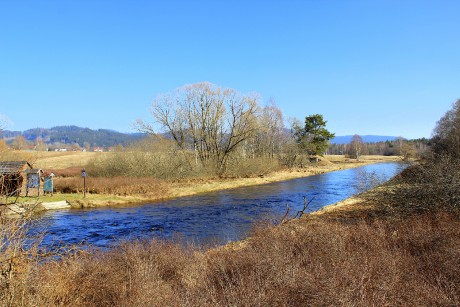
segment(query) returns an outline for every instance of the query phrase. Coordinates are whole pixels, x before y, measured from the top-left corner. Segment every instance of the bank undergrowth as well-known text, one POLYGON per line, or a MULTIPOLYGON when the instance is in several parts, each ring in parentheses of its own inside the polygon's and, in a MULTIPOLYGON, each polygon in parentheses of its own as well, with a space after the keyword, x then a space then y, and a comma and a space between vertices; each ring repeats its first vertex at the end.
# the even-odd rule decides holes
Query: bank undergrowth
POLYGON ((365 221, 361 220, 346 223, 325 219, 307 218, 279 227, 257 229, 243 247, 205 250, 198 247, 185 247, 173 243, 154 240, 150 241, 127 242, 109 251, 91 251, 81 252, 35 266, 23 273, 19 272, 7 288, 2 289, 2 302, 13 305, 82 306, 193 306, 211 305, 216 306, 241 305, 362 305, 458 305, 460 301, 460 221, 451 215, 438 213, 434 215, 417 215, 406 219, 365 221), (12 291, 18 294, 13 297, 8 295, 12 291))

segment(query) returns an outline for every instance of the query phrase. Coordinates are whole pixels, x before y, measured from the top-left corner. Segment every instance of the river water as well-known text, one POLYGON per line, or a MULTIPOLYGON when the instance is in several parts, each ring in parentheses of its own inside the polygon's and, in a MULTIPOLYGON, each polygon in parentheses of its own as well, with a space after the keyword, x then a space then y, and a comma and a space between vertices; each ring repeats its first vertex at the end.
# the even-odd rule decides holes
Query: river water
POLYGON ((47 234, 43 243, 46 246, 84 243, 106 248, 122 240, 130 240, 138 238, 150 238, 179 239, 186 242, 223 244, 246 237, 255 221, 276 216, 281 217, 286 211, 287 204, 291 207, 293 212, 303 207, 303 197, 314 198, 309 208, 313 211, 347 198, 357 193, 357 184, 364 174, 374 174, 381 180, 386 180, 401 171, 401 165, 397 163, 380 163, 352 169, 337 171, 324 174, 269 184, 208 193, 201 195, 136 206, 60 210, 45 212, 41 218, 45 225, 47 234))

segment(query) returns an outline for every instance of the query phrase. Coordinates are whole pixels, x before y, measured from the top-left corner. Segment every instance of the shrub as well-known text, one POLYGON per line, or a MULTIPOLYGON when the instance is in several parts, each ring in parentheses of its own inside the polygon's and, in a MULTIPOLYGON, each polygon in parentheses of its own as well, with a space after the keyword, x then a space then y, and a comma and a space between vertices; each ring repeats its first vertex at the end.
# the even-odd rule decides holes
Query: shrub
MULTIPOLYGON (((86 181, 87 187, 87 192, 94 194, 104 194, 127 195, 136 195, 140 194, 150 196, 164 196, 168 190, 168 184, 154 178, 147 177, 141 178, 117 177, 108 178, 96 177, 87 177, 86 181)), ((55 191, 62 193, 83 193, 83 183, 81 177, 68 177, 66 178, 55 178, 55 191)))
POLYGON ((368 202, 373 202, 377 211, 381 214, 399 214, 408 215, 416 213, 437 212, 441 211, 445 212, 449 212, 460 215, 460 160, 447 156, 441 156, 436 159, 428 160, 414 165, 407 168, 399 175, 385 185, 387 187, 381 191, 367 193, 365 196, 368 202))
POLYGON ((342 223, 331 220, 307 218, 285 224, 281 227, 259 229, 240 247, 224 247, 208 250, 183 246, 155 240, 125 243, 109 251, 87 251, 64 257, 59 260, 44 263, 20 277, 14 285, 15 296, 11 305, 133 306, 197 306, 260 305, 264 306, 291 305, 297 306, 318 305, 459 305, 460 295, 460 222, 457 217, 446 214, 418 215, 405 219, 384 219, 372 222, 358 221, 342 223))
POLYGON ((225 174, 228 177, 249 177, 262 176, 274 171, 279 170, 281 167, 278 160, 267 158, 241 159, 231 159, 228 164, 227 170, 225 174))

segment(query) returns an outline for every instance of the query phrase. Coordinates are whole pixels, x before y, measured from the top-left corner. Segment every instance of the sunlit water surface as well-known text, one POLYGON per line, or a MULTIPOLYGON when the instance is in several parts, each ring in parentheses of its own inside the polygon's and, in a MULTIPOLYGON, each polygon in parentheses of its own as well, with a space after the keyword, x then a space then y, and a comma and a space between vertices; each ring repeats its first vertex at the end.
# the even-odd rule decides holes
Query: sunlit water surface
POLYGON ((185 197, 173 200, 136 206, 62 210, 45 212, 41 219, 45 224, 47 234, 43 242, 43 246, 86 243, 101 247, 108 247, 122 240, 130 240, 138 238, 178 238, 184 242, 224 244, 230 241, 242 239, 247 235, 255 221, 284 215, 288 204, 293 212, 303 207, 303 197, 314 198, 309 210, 317 210, 324 206, 343 200, 357 193, 356 186, 363 174, 375 174, 381 179, 388 179, 401 171, 402 167, 400 163, 380 163, 352 169, 337 171, 324 174, 269 184, 208 193, 197 196, 185 197))

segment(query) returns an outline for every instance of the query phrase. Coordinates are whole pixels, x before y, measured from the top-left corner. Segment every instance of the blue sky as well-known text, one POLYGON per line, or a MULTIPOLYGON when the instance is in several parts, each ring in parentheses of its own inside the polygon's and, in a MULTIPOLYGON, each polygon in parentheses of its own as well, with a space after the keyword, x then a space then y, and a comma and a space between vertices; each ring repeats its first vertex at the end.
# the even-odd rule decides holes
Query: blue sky
POLYGON ((310 114, 323 113, 330 130, 338 135, 355 134, 401 135, 408 138, 429 137, 436 122, 460 96, 460 1, 204 1, 116 1, 112 0, 46 1, 0 1, 0 113, 9 119, 8 129, 15 130, 62 125, 75 125, 92 128, 104 128, 133 133, 132 123, 138 118, 150 121, 149 106, 155 96, 189 83, 207 81, 245 93, 258 91, 266 102, 272 96, 285 115, 301 119, 310 114))

